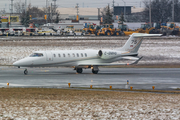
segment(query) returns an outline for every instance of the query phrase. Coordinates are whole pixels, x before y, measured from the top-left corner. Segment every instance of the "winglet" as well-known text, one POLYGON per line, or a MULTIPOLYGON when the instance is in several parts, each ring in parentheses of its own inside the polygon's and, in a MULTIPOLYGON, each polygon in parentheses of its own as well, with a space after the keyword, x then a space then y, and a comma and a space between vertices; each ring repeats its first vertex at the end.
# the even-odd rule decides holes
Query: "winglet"
POLYGON ((137 64, 143 57, 144 56, 141 57, 137 60, 134 62, 129 65, 132 65, 137 64))

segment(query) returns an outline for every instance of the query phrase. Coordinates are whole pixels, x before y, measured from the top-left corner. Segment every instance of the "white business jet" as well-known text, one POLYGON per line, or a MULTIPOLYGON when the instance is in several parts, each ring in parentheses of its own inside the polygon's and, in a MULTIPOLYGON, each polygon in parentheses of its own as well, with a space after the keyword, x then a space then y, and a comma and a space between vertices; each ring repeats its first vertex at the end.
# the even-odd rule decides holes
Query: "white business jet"
MULTIPOLYGON (((138 57, 138 51, 144 37, 148 37, 161 36, 161 34, 151 34, 137 33, 133 33, 122 48, 117 49, 113 50, 66 50, 46 51, 39 51, 35 52, 29 56, 14 63, 13 64, 14 66, 18 66, 18 68, 23 67, 59 67, 57 66, 73 67, 77 72, 78 73, 82 73, 83 69, 90 68, 92 69, 92 74, 97 74, 99 70, 98 66, 111 66, 124 65, 128 65, 137 64, 142 57, 138 57), (134 60, 134 62, 130 63, 112 63, 121 60, 134 60)), ((28 72, 26 68, 24 71, 25 76, 28 72)))

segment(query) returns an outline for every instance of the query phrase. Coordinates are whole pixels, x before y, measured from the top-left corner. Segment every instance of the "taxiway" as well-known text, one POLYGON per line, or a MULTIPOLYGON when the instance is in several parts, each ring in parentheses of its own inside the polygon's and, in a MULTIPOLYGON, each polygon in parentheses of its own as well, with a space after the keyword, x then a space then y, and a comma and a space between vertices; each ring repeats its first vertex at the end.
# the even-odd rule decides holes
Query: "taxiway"
POLYGON ((133 85, 133 89, 152 89, 152 86, 155 86, 155 89, 160 90, 169 90, 176 89, 180 88, 180 68, 100 68, 100 70, 98 74, 92 74, 90 69, 85 69, 82 74, 78 74, 71 68, 28 68, 28 75, 24 75, 23 71, 25 70, 22 68, 19 69, 14 67, 0 67, 0 87, 6 87, 8 82, 10 87, 32 87, 55 88, 68 88, 68 83, 71 83, 71 87, 88 87, 93 84, 93 88, 109 88, 109 86, 112 86, 112 88, 127 89, 129 89, 131 85, 132 87, 133 85), (129 85, 127 85, 127 80, 129 81, 129 85))

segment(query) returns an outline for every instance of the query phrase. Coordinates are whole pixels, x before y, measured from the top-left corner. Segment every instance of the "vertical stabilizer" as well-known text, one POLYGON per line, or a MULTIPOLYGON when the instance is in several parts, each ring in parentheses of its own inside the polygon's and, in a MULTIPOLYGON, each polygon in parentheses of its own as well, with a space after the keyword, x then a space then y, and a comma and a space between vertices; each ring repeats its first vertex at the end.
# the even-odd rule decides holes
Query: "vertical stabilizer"
POLYGON ((124 51, 128 51, 130 53, 137 53, 139 49, 141 44, 144 37, 155 37, 163 35, 161 34, 152 34, 138 33, 133 33, 122 48, 119 50, 124 51))

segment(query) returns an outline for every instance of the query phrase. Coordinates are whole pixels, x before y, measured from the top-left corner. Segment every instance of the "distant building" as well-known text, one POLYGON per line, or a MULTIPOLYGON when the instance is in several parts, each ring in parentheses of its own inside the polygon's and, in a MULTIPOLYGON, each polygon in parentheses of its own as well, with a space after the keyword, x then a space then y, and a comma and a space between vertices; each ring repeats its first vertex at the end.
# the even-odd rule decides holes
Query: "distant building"
POLYGON ((121 15, 123 13, 124 15, 124 11, 125 9, 125 14, 128 15, 130 15, 132 13, 131 10, 132 6, 114 6, 114 15, 121 15))
MULTIPOLYGON (((76 23, 74 22, 83 23, 93 23, 98 25, 100 24, 101 12, 104 11, 104 8, 99 8, 99 11, 98 8, 79 8, 78 11, 78 15, 79 21, 76 21, 77 13, 77 8, 58 8, 56 9, 60 12, 59 21, 60 19, 59 23, 72 23, 70 22, 76 23)), ((130 6, 126 6, 126 18, 128 22, 129 21, 134 21, 134 19, 130 20, 131 19, 127 19, 128 18, 132 16, 132 18, 134 14, 138 14, 140 17, 142 16, 141 13, 144 9, 145 8, 138 8, 130 6)), ((11 23, 10 27, 16 26, 20 26, 21 24, 20 13, 15 13, 11 14, 11 23)), ((114 17, 113 15, 114 22, 118 22, 118 20, 120 17, 121 13, 124 13, 124 6, 115 6, 114 9, 114 17)), ((32 18, 31 21, 32 22, 39 24, 44 24, 47 22, 45 21, 49 22, 49 21, 45 20, 44 17, 40 17, 36 18, 32 18)), ((0 13, 0 18, 1 16, 5 16, 9 17, 10 15, 10 13, 4 13, 6 14, 0 13)), ((52 15, 54 16, 51 16, 52 22, 55 21, 56 17, 56 15, 52 15)), ((0 27, 5 27, 5 25, 3 22, 6 22, 7 24, 7 21, 0 21, 3 23, 1 23, 0 27)), ((9 19, 8 22, 10 22, 9 19)), ((47 16, 49 17, 48 14, 47 16)))

